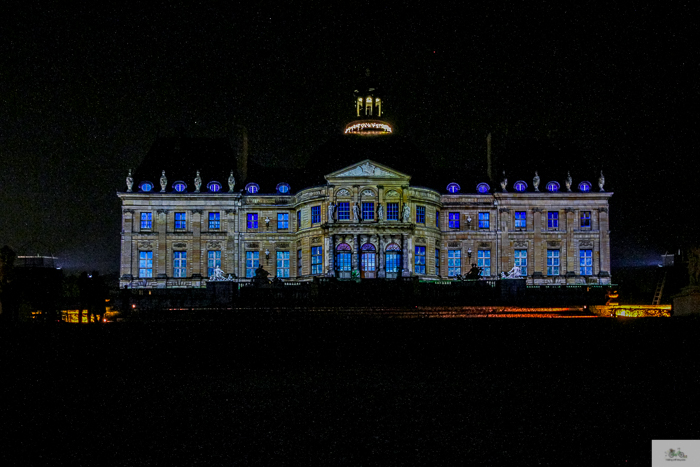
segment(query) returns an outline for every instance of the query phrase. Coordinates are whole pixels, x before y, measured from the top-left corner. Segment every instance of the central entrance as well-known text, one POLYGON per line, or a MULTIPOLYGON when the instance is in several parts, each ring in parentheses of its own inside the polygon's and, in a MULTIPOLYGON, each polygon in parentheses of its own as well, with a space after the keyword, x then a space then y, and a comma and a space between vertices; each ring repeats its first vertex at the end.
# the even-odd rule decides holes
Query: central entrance
POLYGON ((377 274, 377 260, 376 249, 374 245, 368 243, 361 246, 361 278, 365 279, 368 278, 376 278, 377 274))

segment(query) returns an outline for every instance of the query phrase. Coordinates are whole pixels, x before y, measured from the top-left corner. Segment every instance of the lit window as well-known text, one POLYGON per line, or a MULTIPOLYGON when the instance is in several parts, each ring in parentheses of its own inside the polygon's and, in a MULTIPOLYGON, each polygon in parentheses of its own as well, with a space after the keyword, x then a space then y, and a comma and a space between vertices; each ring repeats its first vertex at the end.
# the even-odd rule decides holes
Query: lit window
POLYGON ((246 251, 246 277, 249 278, 255 277, 255 272, 259 265, 259 251, 246 251))
POLYGON ((301 277, 302 275, 302 268, 303 264, 302 259, 302 250, 300 249, 298 250, 297 251, 297 277, 301 277))
POLYGON ((289 193, 290 189, 290 188, 289 184, 285 183, 279 183, 276 187, 277 192, 282 194, 286 194, 289 193))
POLYGON ((449 228, 458 229, 460 228, 460 214, 456 212, 451 212, 447 214, 449 218, 448 220, 448 224, 449 228))
POLYGON ((526 229, 526 212, 524 211, 516 211, 515 214, 515 228, 518 229, 526 229))
POLYGON ((182 181, 176 181, 172 186, 173 189, 177 192, 185 192, 187 187, 186 183, 182 181))
POLYGON ((586 181, 582 181, 578 186, 580 191, 583 192, 590 192, 591 188, 591 183, 586 181))
POLYGON ((311 209, 311 220, 312 224, 321 222, 321 215, 320 206, 313 206, 311 209))
POLYGON ((488 184, 484 183, 481 183, 477 185, 477 192, 481 194, 485 194, 489 192, 490 191, 490 187, 488 184))
POLYGON ((297 229, 298 231, 301 227, 302 221, 302 214, 300 209, 298 212, 297 210, 297 229))
POLYGON ((478 227, 480 228, 478 229, 489 229, 490 227, 490 213, 486 212, 479 212, 478 215, 479 223, 478 227))
POLYGON ((447 191, 450 193, 454 194, 459 193, 461 189, 459 185, 456 183, 451 183, 447 185, 447 191))
POLYGON ((518 192, 525 192, 528 186, 526 182, 522 181, 517 181, 514 185, 514 189, 518 192))
POLYGON ((490 255, 491 251, 489 250, 479 250, 477 258, 477 266, 482 269, 481 276, 491 276, 490 267, 490 259, 491 259, 490 255))
POLYGON ((255 183, 248 183, 245 188, 246 192, 247 192, 250 194, 254 194, 258 192, 259 192, 259 185, 255 183))
POLYGON ((220 192, 222 187, 220 183, 216 181, 212 181, 207 184, 207 187, 210 192, 220 192))
POLYGON ((351 247, 345 243, 340 243, 336 249, 336 262, 335 266, 338 271, 350 272, 352 268, 351 247))
POLYGON ((398 203, 387 203, 387 220, 396 220, 396 222, 399 218, 399 212, 398 203))
POLYGON ((425 206, 417 206, 416 209, 416 223, 421 224, 425 224, 425 206))
POLYGON ((140 190, 143 192, 148 192, 152 191, 153 187, 153 185, 152 183, 148 181, 143 181, 139 186, 140 190))
POLYGON ((339 202, 337 205, 337 218, 339 221, 344 220, 350 220, 350 206, 349 202, 339 202))
POLYGON ((518 266, 520 269, 520 275, 525 276, 527 275, 527 249, 515 249, 514 252, 514 266, 518 266))
POLYGON ((276 256, 277 254, 277 271, 276 273, 277 277, 285 278, 289 278, 290 258, 289 251, 277 251, 276 256))
POLYGON ((592 266, 592 249, 580 249, 580 275, 584 276, 585 275, 593 275, 592 266))
POLYGON ((361 246, 361 270, 364 272, 372 272, 376 271, 377 266, 376 249, 374 245, 370 243, 367 243, 361 246))
POLYGON ((583 229, 590 229, 591 227, 591 211, 581 211, 580 214, 580 227, 583 229))
POLYGON ((440 249, 436 248, 435 251, 435 274, 439 276, 440 274, 440 249))
POLYGON ((247 214, 247 228, 250 229, 257 229, 258 227, 258 214, 256 213, 251 213, 247 214))
POLYGON ((448 250, 448 277, 453 277, 457 275, 461 274, 461 250, 448 250))
POLYGON ((548 229, 552 230, 556 230, 560 227, 558 222, 559 218, 558 216, 560 214, 556 211, 549 211, 548 214, 548 229))
POLYGON ((322 247, 312 247, 311 256, 311 274, 317 275, 323 273, 322 257, 322 247))
POLYGON ((186 213, 184 212, 176 212, 175 215, 175 229, 178 230, 185 230, 187 226, 186 223, 186 213))
POLYGON ((153 251, 139 251, 139 278, 153 278, 153 251))
POLYGON ((209 215, 209 229, 212 230, 216 230, 220 229, 220 213, 218 212, 210 212, 209 215))
POLYGON ((152 229, 152 213, 150 212, 143 212, 140 214, 141 218, 140 228, 143 230, 148 230, 152 229))
POLYGON ((403 269, 402 261, 401 249, 397 243, 392 243, 387 245, 385 254, 386 268, 386 273, 397 273, 403 269))
POLYGON ((187 277, 187 251, 173 251, 173 263, 174 277, 178 278, 182 278, 187 277))
POLYGON ((209 250, 208 253, 208 276, 210 277, 214 276, 214 272, 217 267, 221 267, 221 250, 209 250))
POLYGON ((362 216, 363 220, 374 220, 374 203, 372 202, 363 202, 362 205, 362 216))
POLYGON ((426 248, 423 246, 415 246, 415 253, 414 274, 426 274, 426 248))
POLYGON ((436 226, 439 230, 440 226, 440 211, 438 210, 436 210, 436 226))
POLYGON ((551 250, 547 250, 547 276, 558 276, 560 272, 559 273, 560 263, 560 250, 553 250, 549 249, 551 250))
POLYGON ((288 226, 289 220, 289 214, 287 213, 278 213, 277 216, 277 226, 278 230, 288 229, 290 227, 288 226))
POLYGON ((548 182, 546 186, 547 191, 552 192, 558 192, 560 188, 560 184, 559 183, 555 181, 550 181, 552 182, 548 182))

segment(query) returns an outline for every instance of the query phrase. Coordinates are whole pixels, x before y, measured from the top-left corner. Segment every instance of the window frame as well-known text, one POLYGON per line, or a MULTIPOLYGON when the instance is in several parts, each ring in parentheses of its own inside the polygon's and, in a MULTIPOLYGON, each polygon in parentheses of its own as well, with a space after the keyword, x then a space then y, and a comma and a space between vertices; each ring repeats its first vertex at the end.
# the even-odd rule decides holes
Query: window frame
POLYGON ((260 259, 260 251, 246 250, 246 278, 251 278, 255 277, 255 271, 260 265, 259 261, 260 259))
POLYGON ((350 203, 346 201, 338 202, 336 210, 337 214, 337 221, 350 221, 351 217, 350 203))
POLYGON ((478 215, 478 228, 484 230, 489 230, 490 228, 490 212, 479 212, 478 215))
POLYGON ((453 250, 448 250, 448 277, 455 277, 462 274, 462 267, 461 260, 462 258, 461 253, 461 249, 457 249, 453 250))
POLYGON ((221 250, 207 250, 207 263, 208 277, 212 277, 214 275, 214 271, 217 266, 221 269, 221 250))
POLYGON ((321 222, 321 205, 311 206, 311 221, 312 225, 317 224, 321 222))
POLYGON ((486 250, 477 250, 477 267, 482 268, 482 276, 485 277, 491 276, 491 250, 490 249, 486 250))
POLYGON ((247 213, 247 229, 249 230, 258 229, 259 227, 259 217, 258 213, 247 213))
POLYGON ((419 224, 425 224, 426 222, 426 207, 424 206, 417 205, 416 208, 416 223, 419 224))
POLYGON ((459 229, 460 227, 460 213, 458 212, 449 212, 448 215, 448 227, 452 229, 459 229))
POLYGON ((579 250, 579 275, 584 276, 593 276, 593 250, 590 248, 583 248, 579 250))
POLYGON ((560 249, 547 249, 547 276, 560 276, 560 249))
POLYGON ((398 221, 399 219, 399 203, 389 202, 387 202, 386 219, 388 221, 398 221))
POLYGON ((277 229, 280 230, 288 230, 289 228, 289 213, 277 213, 277 229))
POLYGON ((276 277, 285 278, 290 278, 290 252, 285 250, 286 251, 276 251, 276 258, 277 262, 276 269, 276 277))
POLYGON ((528 260, 527 249, 514 249, 514 266, 518 266, 520 269, 520 274, 523 276, 527 276, 527 264, 528 260))
POLYGON ((414 274, 425 275, 426 273, 426 246, 415 245, 414 266, 414 274))
POLYGON ((435 248, 435 272, 436 276, 440 276, 440 250, 439 248, 435 248))
POLYGON ((373 202, 362 202, 362 220, 373 221, 375 217, 375 203, 373 202))
POLYGON ((585 230, 591 230, 592 228, 592 220, 591 211, 580 211, 580 217, 579 215, 580 223, 580 229, 585 230))
POLYGON ((527 212, 525 211, 515 211, 514 216, 514 229, 527 229, 527 212))
POLYGON ((311 249, 311 275, 319 275, 323 274, 323 246, 312 246, 311 249))
POLYGON ((139 250, 139 278, 153 278, 153 250, 139 250), (142 274, 143 271, 151 271, 146 275, 142 274))
POLYGON ((178 231, 183 231, 187 229, 187 213, 185 212, 175 212, 174 221, 174 229, 178 231))
POLYGON ((548 211, 547 214, 548 214, 547 218, 548 222, 548 230, 559 230, 559 211, 548 211))
POLYGON ((148 230, 148 231, 152 230, 152 221, 153 221, 152 217, 153 212, 140 212, 140 230, 148 230))
POLYGON ((208 226, 209 230, 220 230, 221 221, 220 217, 220 212, 209 212, 208 221, 208 226))
POLYGON ((178 278, 187 278, 187 250, 174 250, 173 253, 173 277, 178 278))

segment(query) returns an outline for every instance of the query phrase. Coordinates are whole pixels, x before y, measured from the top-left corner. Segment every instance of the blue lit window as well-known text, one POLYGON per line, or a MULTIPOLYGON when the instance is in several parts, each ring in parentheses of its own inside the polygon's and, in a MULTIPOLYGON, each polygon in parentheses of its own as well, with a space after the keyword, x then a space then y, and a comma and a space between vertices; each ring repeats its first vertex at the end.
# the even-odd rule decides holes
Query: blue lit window
POLYGON ((460 228, 460 213, 456 212, 452 212, 448 213, 448 226, 449 228, 458 229, 460 228))
POLYGON ((363 202, 362 205, 362 216, 363 220, 374 220, 374 203, 372 202, 363 202))
POLYGON ((278 230, 287 229, 289 228, 289 214, 287 213, 278 213, 277 216, 277 226, 278 230))
POLYGON ((478 215, 479 225, 479 229, 489 229, 490 227, 490 213, 486 212, 479 212, 478 215))
POLYGON ((546 187, 547 191, 552 192, 558 192, 560 188, 560 184, 558 182, 554 181, 551 181, 547 183, 546 187))
POLYGON ((416 209, 416 223, 421 224, 425 224, 425 206, 417 206, 416 209))
POLYGON ((517 181, 514 185, 514 189, 518 192, 524 192, 527 188, 528 186, 526 182, 522 181, 517 181))
POLYGON ((259 251, 246 251, 246 277, 249 278, 255 277, 255 272, 259 265, 259 251))
POLYGON ((139 185, 140 191, 144 192, 148 192, 152 191, 153 187, 153 185, 152 183, 148 181, 144 181, 139 185))
POLYGON ((435 273, 436 275, 440 275, 440 249, 436 248, 435 251, 435 273))
POLYGON ((186 229, 187 225, 186 224, 186 213, 184 212, 176 212, 175 215, 175 229, 178 230, 182 230, 186 229))
POLYGON ((557 211, 549 211, 548 214, 548 229, 555 230, 559 229, 559 216, 558 218, 559 212, 557 211))
POLYGON ((402 260, 401 249, 398 244, 392 243, 387 245, 385 254, 386 268, 386 273, 397 273, 403 268, 402 264, 402 260))
POLYGON ((440 226, 440 211, 438 210, 436 210, 436 226, 439 230, 440 226))
POLYGON ((311 274, 323 274, 322 255, 322 247, 312 247, 311 256, 311 274))
POLYGON ((254 194, 258 192, 259 192, 259 185, 255 183, 248 183, 245 188, 246 191, 250 194, 254 194))
POLYGON ((301 229, 302 219, 302 214, 300 209, 298 212, 297 210, 297 230, 301 229))
POLYGON ((143 212, 139 215, 141 216, 140 221, 140 228, 143 230, 148 230, 152 229, 152 213, 150 212, 143 212))
POLYGON ((311 209, 311 220, 312 224, 321 222, 321 215, 320 206, 313 206, 311 209))
POLYGON ((426 274, 426 247, 422 246, 415 246, 415 253, 414 274, 426 274))
POLYGON ((153 278, 153 251, 139 251, 139 278, 153 278))
POLYGON ((490 263, 491 255, 490 257, 491 250, 479 250, 477 258, 477 267, 482 268, 481 276, 491 276, 490 267, 490 263))
POLYGON ((370 243, 367 243, 361 246, 361 270, 364 272, 372 272, 376 271, 377 265, 376 249, 374 245, 370 243))
POLYGON ((461 250, 448 250, 448 277, 453 277, 461 273, 461 250))
POLYGON ((289 272, 290 266, 290 255, 289 251, 276 251, 277 261, 277 269, 276 276, 282 278, 290 278, 289 272))
POLYGON ((208 253, 208 276, 210 277, 214 276, 214 272, 217 267, 221 267, 221 250, 209 250, 208 253))
POLYGON ((459 185, 456 183, 451 183, 447 185, 447 191, 454 194, 459 193, 461 189, 459 185))
POLYGON ((580 227, 583 229, 590 229, 591 227, 591 211, 581 211, 580 214, 580 227))
POLYGON ((520 275, 525 276, 527 275, 527 249, 515 249, 514 252, 514 266, 518 266, 520 269, 520 275))
POLYGON ((387 220, 396 220, 396 222, 399 218, 399 212, 398 203, 387 203, 387 220))
POLYGON ((580 191, 583 192, 590 192, 591 188, 591 183, 586 181, 582 181, 578 186, 580 191))
POLYGON ((352 266, 351 247, 345 243, 340 243, 336 249, 337 252, 336 257, 336 265, 335 263, 336 270, 348 272, 352 270, 352 266))
POLYGON ((174 251, 173 263, 174 277, 178 278, 182 278, 187 277, 187 251, 174 251))
POLYGON ((217 192, 221 191, 222 186, 221 185, 219 182, 215 181, 212 181, 207 184, 207 187, 210 192, 217 192))
POLYGON ((289 184, 285 183, 279 183, 276 187, 277 192, 282 194, 286 194, 289 193, 290 189, 290 188, 289 184))
POLYGON ((350 206, 349 202, 339 202, 337 205, 337 218, 339 221, 342 220, 350 220, 350 206))
POLYGON ((515 228, 518 229, 526 229, 526 212, 524 211, 516 211, 515 214, 515 228))
POLYGON ((185 182, 181 181, 176 181, 172 186, 173 189, 177 192, 185 192, 187 187, 187 185, 185 182))
POLYGON ((209 215, 209 229, 212 230, 216 230, 220 229, 220 213, 218 212, 210 212, 209 215))
POLYGON ((592 266, 592 249, 580 249, 580 275, 584 276, 585 275, 593 275, 592 266))
POLYGON ((481 183, 477 185, 477 192, 481 194, 485 194, 489 192, 490 191, 490 187, 488 184, 484 183, 481 183))
POLYGON ((247 228, 250 229, 257 229, 258 227, 258 214, 256 213, 251 213, 247 214, 247 228))
POLYGON ((547 276, 558 276, 560 273, 559 269, 560 267, 560 250, 547 250, 547 276))
POLYGON ((297 277, 301 277, 302 275, 303 269, 302 271, 303 263, 303 259, 302 261, 303 254, 301 249, 297 249, 297 277))

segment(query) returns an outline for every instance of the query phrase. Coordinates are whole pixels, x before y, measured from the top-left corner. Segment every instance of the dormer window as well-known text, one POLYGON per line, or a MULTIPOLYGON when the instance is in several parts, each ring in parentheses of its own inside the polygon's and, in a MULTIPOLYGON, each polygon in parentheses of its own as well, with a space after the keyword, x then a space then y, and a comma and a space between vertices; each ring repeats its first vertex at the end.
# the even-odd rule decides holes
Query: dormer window
POLYGON ((176 181, 172 186, 173 190, 177 192, 185 192, 187 187, 187 185, 185 182, 181 181, 176 181))
POLYGON ((368 96, 365 101, 365 115, 372 115, 372 97, 370 97, 368 96))
POLYGON ((447 191, 450 193, 454 194, 459 193, 461 189, 459 185, 458 184, 453 182, 447 185, 447 191))
POLYGON ((145 182, 141 182, 141 183, 139 186, 140 191, 145 192, 151 192, 153 189, 154 184, 148 181, 143 181, 145 182))
POLYGON ((547 183, 546 187, 547 191, 554 193, 555 192, 559 192, 560 186, 561 185, 557 182, 555 181, 551 181, 547 183))
POLYGON ((591 183, 586 181, 584 181, 580 183, 578 187, 580 192, 590 192, 591 188, 591 183))
POLYGON ((528 186, 526 182, 522 181, 517 181, 514 185, 514 189, 518 192, 525 192, 528 186))
POLYGON ((481 194, 485 194, 489 192, 490 191, 490 187, 488 184, 484 183, 481 183, 477 185, 477 192, 481 194))
POLYGON ((283 194, 288 194, 290 190, 290 188, 289 184, 285 183, 279 183, 276 187, 277 192, 283 194))
POLYGON ((207 184, 207 187, 210 192, 216 192, 214 193, 221 191, 222 186, 221 185, 219 182, 215 181, 212 181, 207 184))
POLYGON ((246 192, 247 192, 250 194, 254 194, 258 192, 259 192, 259 185, 255 183, 248 183, 245 188, 246 192))

